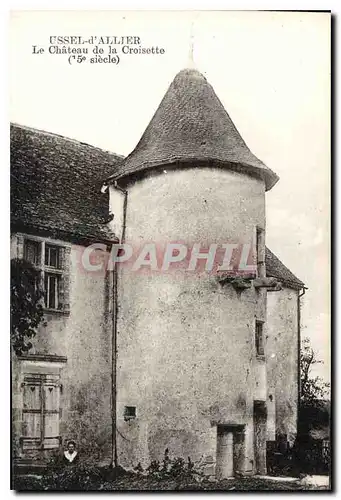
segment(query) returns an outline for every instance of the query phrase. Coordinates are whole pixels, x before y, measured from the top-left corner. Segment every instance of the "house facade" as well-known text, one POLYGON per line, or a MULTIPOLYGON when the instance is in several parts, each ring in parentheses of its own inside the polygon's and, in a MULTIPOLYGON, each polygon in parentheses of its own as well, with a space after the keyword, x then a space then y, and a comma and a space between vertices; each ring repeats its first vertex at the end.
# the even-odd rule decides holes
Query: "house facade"
POLYGON ((40 272, 45 293, 44 302, 44 322, 40 325, 31 350, 23 356, 12 355, 12 399, 13 449, 17 463, 44 462, 70 439, 75 439, 86 455, 98 461, 110 461, 112 450, 111 400, 112 374, 112 273, 88 273, 82 263, 84 252, 92 242, 105 242, 108 248, 115 239, 106 228, 109 216, 107 195, 100 192, 102 176, 108 174, 118 157, 81 143, 55 135, 12 124, 11 129, 11 257, 30 261, 40 272))
POLYGON ((11 138, 13 187, 12 218, 12 255, 32 261, 44 275, 46 326, 40 327, 32 352, 13 361, 13 434, 19 459, 43 458, 72 437, 88 457, 104 463, 111 461, 128 468, 162 459, 167 447, 173 456, 188 457, 209 476, 228 477, 238 473, 249 474, 266 473, 266 443, 284 435, 292 444, 297 430, 299 355, 299 303, 304 285, 265 246, 265 194, 278 180, 278 176, 251 153, 205 77, 196 70, 183 70, 175 78, 135 150, 126 159, 65 138, 13 125, 11 138), (127 266, 119 266, 113 271, 85 272, 82 259, 92 243, 102 243, 108 255, 112 245, 127 242, 140 246, 151 241, 160 247, 172 242, 197 246, 196 260, 208 258, 199 253, 212 245, 255 242, 255 269, 253 273, 234 276, 218 273, 183 272, 134 272, 127 266), (33 190, 30 194, 22 187, 24 183, 33 190))

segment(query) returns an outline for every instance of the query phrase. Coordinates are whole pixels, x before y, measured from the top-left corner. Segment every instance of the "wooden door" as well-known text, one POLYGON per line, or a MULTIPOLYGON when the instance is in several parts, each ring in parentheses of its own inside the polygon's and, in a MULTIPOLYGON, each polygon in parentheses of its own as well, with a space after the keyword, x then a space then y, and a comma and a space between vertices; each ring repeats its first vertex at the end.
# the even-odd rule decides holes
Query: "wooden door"
POLYGON ((261 401, 254 401, 254 416, 253 420, 254 428, 254 444, 255 466, 255 472, 258 474, 263 474, 263 475, 267 473, 266 462, 266 442, 267 420, 267 413, 266 406, 265 402, 261 401))
POLYGON ((218 425, 217 444, 217 456, 216 471, 216 475, 218 479, 224 479, 229 477, 233 477, 234 473, 234 462, 233 458, 234 454, 233 452, 234 438, 233 431, 226 428, 220 427, 218 425))

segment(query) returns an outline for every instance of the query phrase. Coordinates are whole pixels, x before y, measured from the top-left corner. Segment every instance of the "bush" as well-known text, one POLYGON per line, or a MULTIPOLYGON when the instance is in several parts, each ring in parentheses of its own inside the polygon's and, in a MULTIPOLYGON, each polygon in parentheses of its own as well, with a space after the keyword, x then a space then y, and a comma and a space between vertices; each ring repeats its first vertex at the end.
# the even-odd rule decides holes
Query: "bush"
POLYGON ((161 465, 159 461, 152 461, 146 469, 147 475, 155 478, 164 479, 193 480, 194 476, 200 474, 194 470, 194 463, 192 462, 190 457, 188 457, 187 462, 181 457, 176 457, 172 459, 169 456, 169 452, 168 447, 165 451, 163 460, 161 465))
POLYGON ((125 470, 121 467, 106 467, 100 468, 85 463, 63 466, 57 456, 51 460, 46 471, 40 476, 36 475, 18 476, 14 482, 14 488, 18 491, 86 491, 109 490, 156 490, 160 489, 175 490, 191 487, 197 482, 198 474, 194 469, 194 465, 190 458, 186 461, 180 457, 170 458, 168 449, 166 449, 162 463, 153 460, 144 472, 140 463, 135 467, 133 472, 125 470))
POLYGON ((53 472, 47 474, 42 477, 43 490, 54 490, 58 491, 65 490, 71 490, 75 491, 84 490, 98 490, 103 480, 102 472, 98 467, 83 465, 69 466, 62 469, 51 471, 53 472))
POLYGON ((11 325, 11 345, 15 353, 18 355, 28 352, 33 346, 30 341, 36 334, 39 325, 44 322, 43 306, 41 302, 44 295, 43 290, 41 286, 39 273, 32 264, 22 259, 12 259, 11 262, 11 325))

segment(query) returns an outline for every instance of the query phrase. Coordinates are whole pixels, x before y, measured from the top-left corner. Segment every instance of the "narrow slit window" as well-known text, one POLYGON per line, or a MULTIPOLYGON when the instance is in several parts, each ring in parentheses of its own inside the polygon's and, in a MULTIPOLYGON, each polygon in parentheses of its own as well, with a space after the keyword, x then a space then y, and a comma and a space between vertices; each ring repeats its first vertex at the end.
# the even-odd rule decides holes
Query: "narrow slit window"
POLYGON ((260 321, 256 320, 255 331, 255 335, 256 351, 257 355, 263 356, 264 354, 264 342, 263 329, 264 323, 260 321))
POLYGON ((257 273, 259 277, 265 277, 265 233, 263 229, 257 226, 256 231, 256 247, 257 269, 257 273))

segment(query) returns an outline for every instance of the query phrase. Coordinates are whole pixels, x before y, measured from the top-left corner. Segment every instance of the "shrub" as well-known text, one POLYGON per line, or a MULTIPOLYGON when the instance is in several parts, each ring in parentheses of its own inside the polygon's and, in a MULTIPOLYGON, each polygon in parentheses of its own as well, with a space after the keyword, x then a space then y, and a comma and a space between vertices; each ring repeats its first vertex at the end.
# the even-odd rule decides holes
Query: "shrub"
POLYGON ((146 470, 148 474, 152 476, 157 475, 160 473, 160 462, 158 461, 152 461, 149 466, 148 466, 146 470))
POLYGON ((46 472, 40 476, 18 476, 14 482, 14 488, 18 491, 86 491, 109 490, 156 490, 160 489, 173 490, 191 488, 196 483, 199 474, 194 469, 194 465, 189 456, 187 462, 181 457, 170 458, 167 448, 162 462, 153 460, 144 472, 140 462, 133 471, 128 471, 119 466, 115 468, 105 467, 101 468, 83 463, 66 466, 61 463, 57 455, 51 459, 46 472))
POLYGON ((188 479, 192 480, 195 475, 199 475, 199 473, 194 470, 194 463, 192 462, 190 457, 188 457, 187 462, 181 457, 176 457, 172 459, 169 456, 169 452, 168 447, 165 451, 163 460, 161 466, 159 461, 154 460, 150 464, 146 469, 147 475, 155 478, 166 479, 188 479))
POLYGON ((98 490, 103 480, 102 472, 99 468, 82 464, 82 465, 69 466, 58 470, 55 470, 47 474, 42 477, 43 490, 53 490, 58 491, 69 490, 73 491, 88 490, 98 490))

